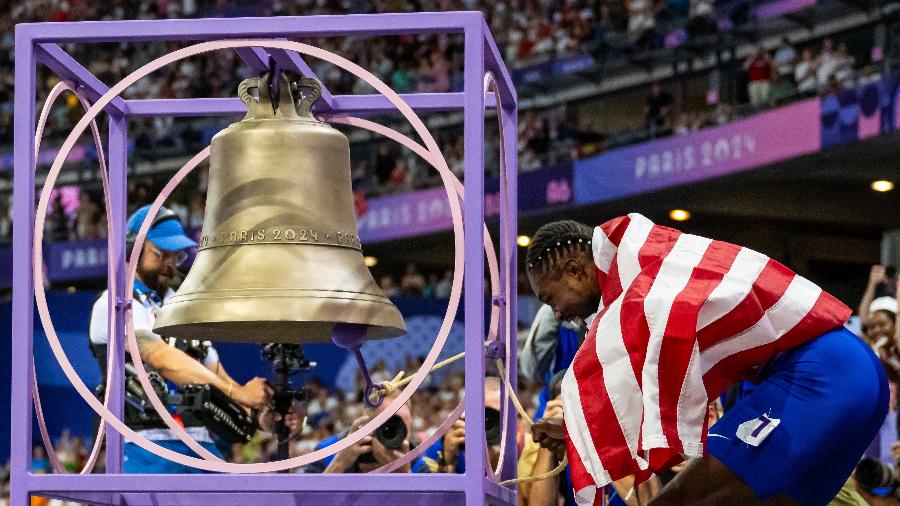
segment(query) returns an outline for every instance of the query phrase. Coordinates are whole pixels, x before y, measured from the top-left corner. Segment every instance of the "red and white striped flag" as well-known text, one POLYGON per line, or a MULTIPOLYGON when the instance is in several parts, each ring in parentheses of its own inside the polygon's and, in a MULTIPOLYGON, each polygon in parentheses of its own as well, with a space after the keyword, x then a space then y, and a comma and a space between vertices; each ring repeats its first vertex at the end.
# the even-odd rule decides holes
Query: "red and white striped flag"
POLYGON ((603 301, 586 337, 562 383, 567 448, 573 483, 578 504, 600 503, 596 488, 633 474, 638 482, 683 460, 703 455, 706 438, 708 405, 730 385, 742 379, 756 365, 845 323, 851 313, 849 308, 811 282, 764 255, 740 246, 684 233, 655 224, 637 213, 606 222, 594 230, 592 245, 603 301))

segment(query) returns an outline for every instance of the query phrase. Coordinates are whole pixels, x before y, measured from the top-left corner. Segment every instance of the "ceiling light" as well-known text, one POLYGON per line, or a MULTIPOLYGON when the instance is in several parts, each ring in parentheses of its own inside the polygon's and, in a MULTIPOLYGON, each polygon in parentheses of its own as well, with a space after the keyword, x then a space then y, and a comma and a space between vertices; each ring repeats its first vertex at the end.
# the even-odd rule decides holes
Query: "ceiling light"
POLYGON ((372 256, 366 256, 364 257, 365 265, 370 268, 375 266, 378 264, 378 260, 376 257, 372 256))
POLYGON ((523 235, 519 235, 517 238, 517 244, 521 247, 525 247, 529 246, 531 242, 531 238, 529 236, 523 235))
POLYGON ((691 213, 685 210, 681 209, 674 209, 669 212, 669 217, 674 221, 688 221, 691 217, 691 213))
POLYGON ((891 181, 885 180, 876 180, 871 183, 871 189, 878 192, 887 192, 893 190, 895 184, 891 181))

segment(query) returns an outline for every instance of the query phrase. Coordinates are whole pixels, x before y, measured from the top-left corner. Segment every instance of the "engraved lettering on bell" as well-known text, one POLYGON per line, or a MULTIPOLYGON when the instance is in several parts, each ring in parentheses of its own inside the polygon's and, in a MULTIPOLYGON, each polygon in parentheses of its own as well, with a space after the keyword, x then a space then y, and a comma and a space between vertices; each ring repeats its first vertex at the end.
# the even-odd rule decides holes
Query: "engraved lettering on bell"
POLYGON ((204 235, 201 240, 198 251, 213 248, 241 245, 253 245, 277 243, 302 243, 311 245, 336 246, 355 249, 361 251, 362 245, 358 235, 348 232, 323 233, 322 231, 306 227, 277 226, 265 229, 228 230, 221 233, 224 240, 218 241, 208 240, 208 236, 204 235), (271 237, 271 241, 266 241, 266 237, 271 237))

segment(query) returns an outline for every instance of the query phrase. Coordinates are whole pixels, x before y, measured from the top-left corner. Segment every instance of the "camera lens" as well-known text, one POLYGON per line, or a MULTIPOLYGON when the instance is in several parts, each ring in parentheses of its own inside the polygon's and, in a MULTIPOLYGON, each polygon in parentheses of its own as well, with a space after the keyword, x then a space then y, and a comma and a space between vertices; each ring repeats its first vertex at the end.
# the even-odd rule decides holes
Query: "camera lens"
POLYGON ((856 471, 856 476, 857 480, 864 488, 869 489, 880 487, 889 486, 894 484, 893 467, 874 459, 866 457, 861 460, 857 466, 856 471))
POLYGON ((499 411, 489 407, 485 407, 485 431, 486 441, 488 445, 495 445, 500 443, 502 432, 501 416, 499 411))
POLYGON ((376 439, 386 448, 391 449, 398 449, 402 448, 403 443, 407 436, 407 427, 400 416, 394 415, 376 430, 375 435, 376 439))

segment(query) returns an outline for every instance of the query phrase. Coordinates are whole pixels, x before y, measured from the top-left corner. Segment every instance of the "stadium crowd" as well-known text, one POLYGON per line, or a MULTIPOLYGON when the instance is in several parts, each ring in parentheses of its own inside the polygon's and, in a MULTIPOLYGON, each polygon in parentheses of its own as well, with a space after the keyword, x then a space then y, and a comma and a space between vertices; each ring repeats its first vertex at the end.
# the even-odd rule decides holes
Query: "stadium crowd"
MULTIPOLYGON (((747 13, 738 8, 718 13, 712 0, 507 0, 484 6, 473 0, 367 1, 262 0, 250 3, 221 0, 159 0, 90 2, 83 0, 45 0, 0 5, 0 23, 4 28, 0 46, 0 107, 0 146, 11 143, 14 25, 20 22, 107 19, 142 19, 261 15, 290 15, 433 10, 483 9, 509 67, 517 68, 578 54, 589 54, 600 60, 671 46, 670 35, 683 30, 686 39, 707 37, 749 20, 747 13)), ((642 112, 635 107, 634 128, 602 133, 593 114, 574 103, 521 111, 519 122, 519 169, 525 172, 599 153, 603 150, 662 136, 687 133, 728 122, 759 110, 818 93, 834 93, 881 76, 871 64, 877 54, 851 54, 845 42, 829 38, 800 45, 785 39, 771 51, 760 47, 742 63, 748 93, 734 101, 722 100, 712 88, 703 106, 689 105, 671 93, 678 83, 652 83, 642 112)), ((320 39, 311 43, 350 56, 400 92, 436 92, 461 90, 461 41, 455 36, 426 37, 320 39)), ((174 68, 142 80, 125 90, 128 98, 231 97, 239 82, 251 72, 234 52, 222 52, 181 62, 174 68)), ((441 184, 436 174, 412 153, 386 141, 368 141, 352 145, 354 187, 359 200, 416 190, 441 184)), ((177 121, 172 118, 147 118, 130 123, 134 161, 184 156, 201 149, 225 123, 220 119, 177 121)), ((66 47, 76 58, 88 54, 89 70, 108 83, 116 82, 132 70, 176 47, 172 44, 148 43, 144 44, 104 44, 66 47)), ((47 236, 54 241, 103 238, 106 226, 99 186, 95 183, 83 186, 78 206, 53 206, 47 236)), ((177 192, 169 203, 190 224, 202 219, 206 175, 199 176, 187 190, 177 192)), ((45 136, 47 145, 55 144, 82 112, 72 96, 60 107, 54 107, 45 136)), ((437 129, 435 134, 452 169, 461 177, 463 153, 461 125, 437 129)), ((325 63, 314 63, 314 70, 328 88, 337 93, 368 93, 364 85, 325 63)), ((148 202, 167 179, 162 175, 131 178, 128 202, 133 209, 148 202)), ((498 173, 496 128, 488 124, 485 159, 489 174, 498 173)), ((0 195, 0 244, 11 238, 10 195, 0 195)), ((44 97, 57 80, 47 68, 40 67, 37 96, 44 97)))

